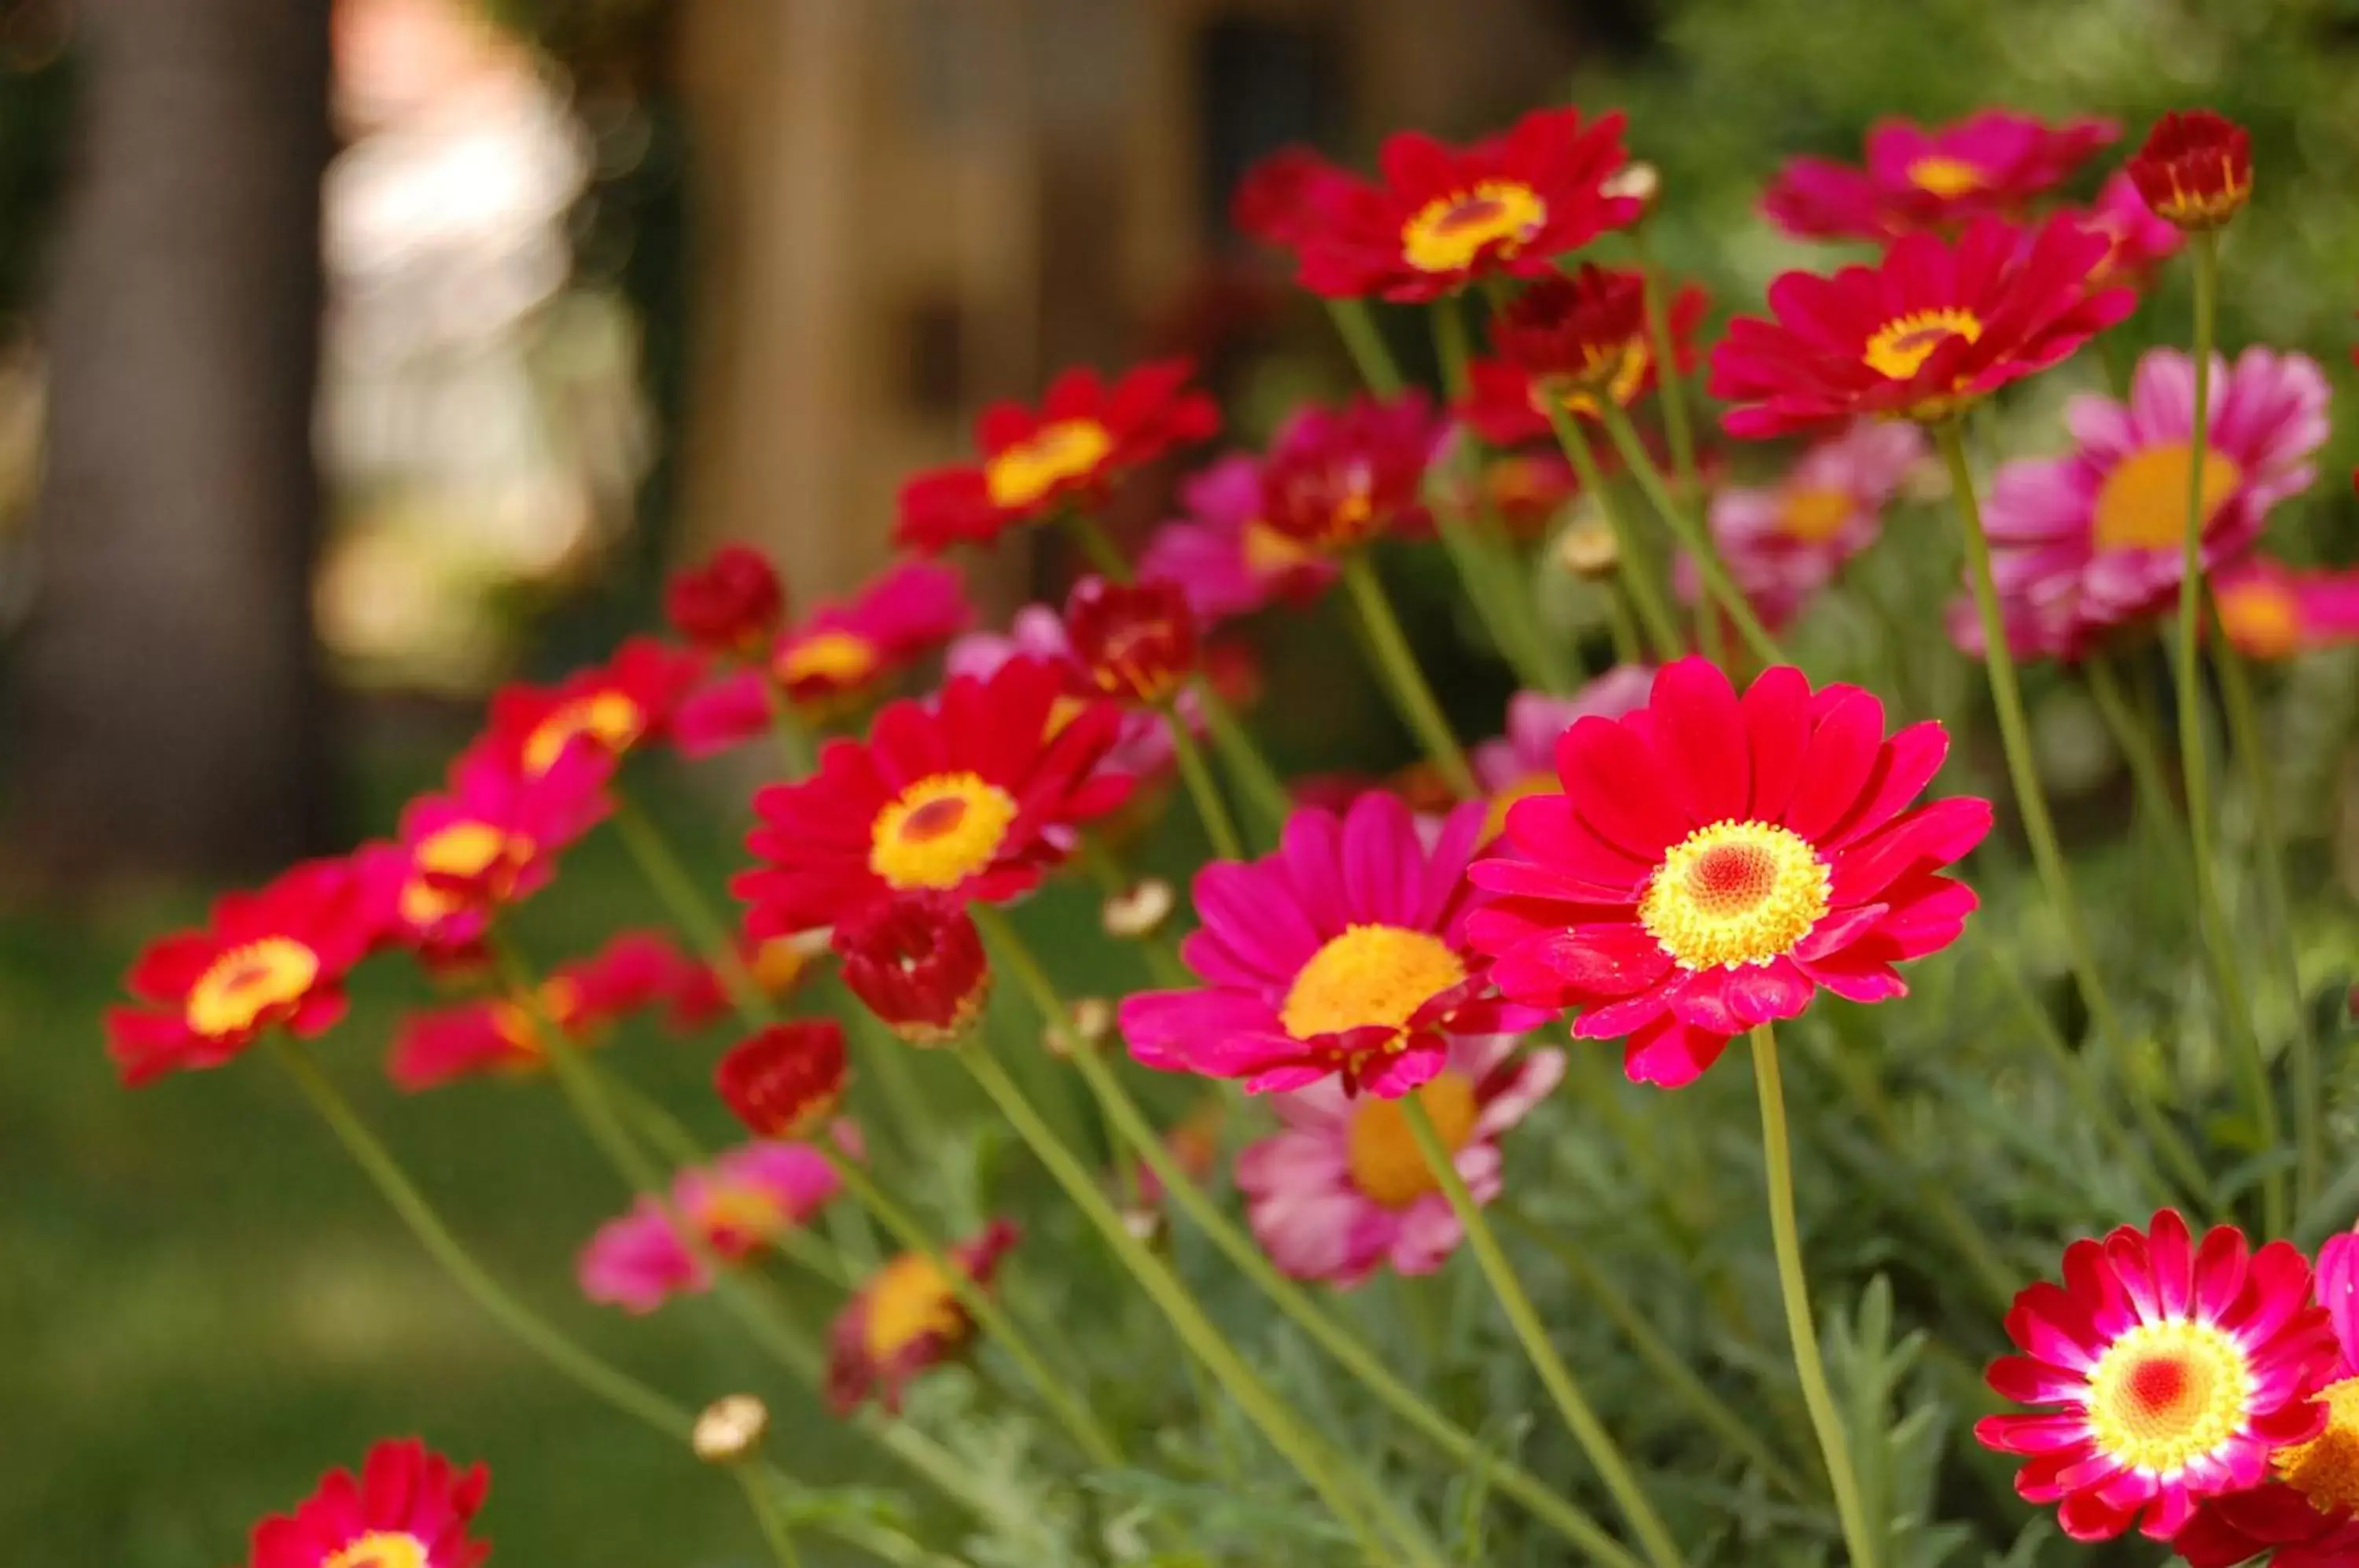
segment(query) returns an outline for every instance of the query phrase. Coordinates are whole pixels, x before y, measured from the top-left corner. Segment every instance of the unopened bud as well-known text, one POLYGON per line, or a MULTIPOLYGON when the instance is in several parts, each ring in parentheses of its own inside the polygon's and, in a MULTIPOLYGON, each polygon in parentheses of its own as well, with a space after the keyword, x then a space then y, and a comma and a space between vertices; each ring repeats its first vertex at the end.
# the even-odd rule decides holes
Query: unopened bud
POLYGON ((696 1420, 691 1439, 692 1450, 700 1460, 712 1465, 725 1465, 744 1462, 761 1447, 770 1420, 765 1404, 753 1395, 740 1393, 723 1397, 707 1407, 696 1420))
POLYGON ((1556 543, 1556 559, 1562 569, 1576 576, 1594 580, 1611 576, 1618 567, 1618 542, 1612 528, 1601 518, 1593 514, 1581 517, 1562 531, 1556 543))
POLYGON ((1171 885, 1163 879, 1149 877, 1105 898, 1102 911, 1103 925, 1107 934, 1120 940, 1141 940, 1156 932, 1176 908, 1176 895, 1171 885))
POLYGON ((1082 1045, 1095 1047, 1103 1043, 1113 1032, 1115 1018, 1114 1005, 1102 997, 1084 997, 1075 1001, 1072 1007, 1072 1027, 1076 1038, 1082 1045))
POLYGON ((1165 1236, 1165 1217, 1160 1210, 1148 1207, 1135 1207, 1123 1210, 1120 1218, 1124 1227, 1135 1240, 1150 1248, 1158 1247, 1165 1236))

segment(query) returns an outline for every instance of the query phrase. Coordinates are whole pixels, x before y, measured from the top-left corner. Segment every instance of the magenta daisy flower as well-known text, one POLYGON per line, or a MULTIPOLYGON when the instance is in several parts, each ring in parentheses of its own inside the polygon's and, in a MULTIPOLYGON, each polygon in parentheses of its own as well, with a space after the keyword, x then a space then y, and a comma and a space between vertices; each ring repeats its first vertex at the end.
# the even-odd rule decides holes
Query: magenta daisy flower
POLYGON ((1473 747, 1468 759, 1490 803, 1484 840, 1495 839, 1513 803, 1529 796, 1560 792, 1555 762, 1557 741, 1582 716, 1617 718, 1645 705, 1654 681, 1651 667, 1621 664, 1594 678, 1568 698, 1536 691, 1519 691, 1508 700, 1505 735, 1473 747))
POLYGON ((2317 1438, 2328 1421, 2328 1407, 2311 1402, 2314 1379, 2335 1352, 2327 1312, 2312 1303, 2310 1263, 2292 1244, 2276 1240, 2255 1251, 2234 1226, 2213 1227, 2197 1242, 2178 1213, 2162 1210, 2145 1231, 2130 1225, 2066 1249, 2060 1284, 2040 1280, 2019 1293, 2005 1326, 2019 1352, 1994 1362, 1987 1381, 2003 1397, 2046 1411, 1988 1416, 1976 1425, 1976 1438, 1990 1448, 2025 1457, 2016 1488, 2027 1502, 2056 1503, 2064 1532, 2080 1541, 2109 1540, 2136 1525, 2149 1539, 2170 1540, 2187 1525, 2203 1498, 2254 1487, 2268 1475, 2274 1452, 2317 1438))
MULTIPOLYGON (((1271 1099, 1283 1128, 1241 1151, 1234 1173, 1253 1230, 1277 1267, 1288 1275, 1350 1288, 1386 1264, 1403 1275, 1427 1274, 1438 1269, 1463 1236, 1462 1227, 1411 1134, 1398 1101, 1350 1094, 1332 1080, 1271 1099)), ((1549 1049, 1516 1053, 1514 1036, 1453 1039, 1441 1070, 1416 1093, 1478 1203, 1489 1202, 1501 1190, 1500 1135, 1521 1120, 1561 1079, 1563 1053, 1549 1049)))
POLYGON ((2222 626, 2231 643, 2247 659, 2269 661, 2283 660, 2300 653, 2359 640, 2359 571, 2298 571, 2258 552, 2215 573, 2212 580, 2222 626))
MULTIPOLYGON (((1864 419, 1809 449, 1782 479, 1768 487, 1726 487, 1712 498, 1709 519, 1717 546, 1734 578, 1766 623, 1775 627, 1788 621, 1811 595, 1832 581, 1844 562, 1875 542, 1886 509, 1929 450, 1924 436, 1914 424, 1864 419)), ((1691 561, 1682 555, 1675 569, 1675 585, 1684 601, 1699 599, 1701 584, 1691 561)))
POLYGON ((1338 1074, 1346 1092, 1396 1097, 1433 1078, 1446 1064, 1449 1035, 1521 1031, 1544 1015, 1487 996, 1483 965, 1465 946, 1461 931, 1473 897, 1464 870, 1481 833, 1485 811, 1473 803, 1449 813, 1428 843, 1408 804, 1386 793, 1360 796, 1342 817, 1317 808, 1298 811, 1288 820, 1278 853, 1252 863, 1213 862, 1197 875, 1192 894, 1202 925, 1182 944, 1182 956, 1208 984, 1196 989, 1140 993, 1124 1001, 1119 1018, 1135 1057, 1154 1069, 1244 1079, 1248 1093, 1299 1089, 1338 1074))
POLYGON ((1180 587, 1199 622, 1207 626, 1252 612, 1280 597, 1300 604, 1317 597, 1336 577, 1335 565, 1268 525, 1264 517, 1261 460, 1243 453, 1225 456, 1182 483, 1179 491, 1183 517, 1162 524, 1150 539, 1138 567, 1142 580, 1169 582, 1180 587))

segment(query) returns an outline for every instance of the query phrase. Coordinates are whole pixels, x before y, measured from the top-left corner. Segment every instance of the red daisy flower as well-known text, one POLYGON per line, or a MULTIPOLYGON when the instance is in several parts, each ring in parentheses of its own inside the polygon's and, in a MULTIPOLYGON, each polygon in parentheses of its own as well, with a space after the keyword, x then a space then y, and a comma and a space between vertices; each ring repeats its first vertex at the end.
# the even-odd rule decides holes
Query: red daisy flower
POLYGON ((1207 440, 1218 428, 1217 408, 1206 395, 1186 387, 1193 366, 1178 358, 1135 367, 1107 387, 1093 369, 1070 368, 1053 381, 1038 410, 1006 402, 984 410, 975 429, 984 461, 920 473, 903 485, 894 542, 930 556, 961 542, 988 543, 1009 528, 1047 518, 1069 501, 1088 505, 1101 498, 1124 475, 1180 445, 1207 440))
MULTIPOLYGON (((1478 357, 1470 363, 1468 394, 1454 408, 1454 414, 1493 445, 1507 446, 1527 441, 1555 441, 1544 392, 1531 370, 1509 358, 1478 357)), ((1652 340, 1642 319, 1615 346, 1600 342, 1594 347, 1611 371, 1597 387, 1569 380, 1551 387, 1561 405, 1576 416, 1594 419, 1600 417, 1600 394, 1625 410, 1656 386, 1658 376, 1652 340)), ((1692 338, 1710 305, 1702 289, 1686 285, 1669 300, 1668 313, 1680 376, 1690 374, 1698 362, 1692 338)))
POLYGON ((754 802, 763 822, 746 841, 761 866, 734 878, 733 889, 752 906, 748 929, 764 937, 834 925, 868 905, 928 888, 995 903, 1029 890, 1071 845, 1072 826, 1114 811, 1130 795, 1131 778, 1093 771, 1118 735, 1122 712, 1112 704, 1068 698, 1063 670, 1043 659, 1011 659, 988 678, 957 677, 946 684, 935 707, 900 701, 881 711, 866 742, 831 741, 812 779, 762 789, 754 802), (1062 701, 1071 717, 1051 734, 1050 713, 1062 701))
POLYGON ((1886 739, 1881 702, 1860 688, 1833 684, 1813 692, 1799 670, 1771 668, 1739 699, 1720 669, 1691 657, 1658 671, 1648 705, 1625 717, 1582 716, 1556 742, 1556 773, 1564 793, 1517 800, 1506 813, 1505 837, 1516 857, 1476 860, 1469 879, 1503 898, 1468 916, 1467 933, 1506 996, 1537 1006, 1583 1008, 1571 1029, 1576 1038, 1626 1039, 1625 1067, 1633 1080, 1679 1087, 1708 1069, 1734 1036, 1761 1022, 1799 1017, 1821 988, 1860 1003, 1905 995, 1895 964, 1935 951, 1955 939, 1977 900, 1971 888, 1937 873, 1978 844, 1993 822, 1989 801, 1958 797, 1910 806, 1947 757, 1948 738, 1939 723, 1916 724, 1886 739))
POLYGON ((763 552, 744 544, 723 545, 703 564, 677 573, 666 588, 666 615, 677 630, 694 646, 725 658, 754 658, 779 627, 786 607, 784 590, 775 567, 763 552))
POLYGON ((605 1027, 629 1015, 658 1006, 677 1005, 704 984, 704 970, 659 934, 623 932, 589 958, 560 965, 542 982, 530 1004, 515 998, 484 998, 412 1014, 399 1027, 387 1057, 387 1075, 403 1091, 417 1093, 479 1074, 535 1073, 548 1064, 544 1018, 577 1050, 596 1043, 605 1027))
POLYGON ((774 1138, 800 1138, 832 1116, 851 1078, 842 1026, 832 1018, 824 1018, 769 1026, 741 1042, 722 1058, 715 1071, 715 1089, 734 1116, 757 1137, 774 1138))
POLYGON ((1411 390, 1386 400, 1356 395, 1339 411, 1305 406, 1282 427, 1261 467, 1261 521, 1273 535, 1312 558, 1340 553, 1381 534, 1416 528, 1429 520, 1421 501, 1426 470, 1448 427, 1435 418, 1423 394, 1411 390))
POLYGON ((961 1038, 980 1016, 990 991, 991 975, 979 934, 962 900, 943 892, 920 892, 870 905, 852 913, 835 926, 831 939, 845 985, 903 1040, 920 1045, 942 1045, 961 1038))
POLYGON ((2109 238, 2060 217, 2027 234, 1998 219, 1976 220, 1953 246, 1930 234, 1911 234, 1895 242, 1878 265, 1844 267, 1832 278, 1790 271, 1772 282, 1767 298, 1776 321, 1739 318, 1712 353, 1709 391, 1737 405, 1724 416, 1723 426, 1732 435, 1757 438, 1803 432, 1863 415, 1940 419, 2002 387, 2061 361, 2134 308, 2136 296, 2127 289, 2092 290, 2090 279, 2113 251, 2109 238))
POLYGON ((344 1469, 331 1471, 291 1515, 267 1518, 254 1530, 249 1568, 473 1568, 489 1555, 490 1546, 466 1533, 488 1490, 489 1474, 480 1463, 462 1471, 414 1439, 377 1443, 369 1450, 358 1478, 344 1469))
POLYGON ((2079 118, 2051 126, 2033 117, 1989 109, 1956 125, 1929 129, 1900 119, 1880 122, 1868 135, 1864 169, 1808 156, 1790 159, 1763 200, 1764 212, 1786 233, 1807 238, 1853 238, 1883 241, 1909 233, 1950 229, 1978 215, 2018 216, 2028 202, 2064 182, 2089 157, 2115 139, 2120 128, 2108 119, 2079 118))
POLYGON ((2225 224, 2250 199, 2253 174, 2248 131, 2218 114, 2201 109, 2167 114, 2156 124, 2140 150, 2127 163, 2126 171, 2153 212, 2184 230, 2212 229, 2225 224))
POLYGON ((625 641, 607 664, 577 671, 554 687, 512 684, 493 694, 486 752, 527 778, 546 774, 578 739, 614 757, 667 735, 675 708, 703 673, 703 656, 643 637, 625 641))
POLYGON ((1184 589, 1165 581, 1115 585, 1093 575, 1078 582, 1068 599, 1062 622, 1072 656, 1098 691, 1113 698, 1150 705, 1172 700, 1195 669, 1197 649, 1196 628, 1184 589))
POLYGON ((1231 224, 1242 234, 1274 247, 1293 247, 1320 226, 1331 204, 1353 183, 1351 177, 1310 147, 1292 145, 1278 148, 1253 165, 1239 182, 1230 201, 1231 224))
MULTIPOLYGON (((837 1413, 847 1413, 873 1397, 889 1412, 897 1412, 905 1386, 919 1372, 953 1358, 966 1347, 974 1334, 974 1322, 958 1299, 951 1279, 927 1258, 913 1251, 895 1258, 862 1286, 838 1315, 832 1330, 826 1394, 837 1413)), ((1021 1232, 1010 1222, 995 1220, 977 1236, 947 1250, 946 1261, 979 1287, 988 1288, 1001 1256, 1017 1243, 1021 1232)))
POLYGON ((2201 1498, 2252 1487, 2268 1475, 2273 1452, 2316 1439, 2328 1422, 2328 1407, 2311 1402, 2312 1377, 2334 1353, 2327 1312, 2311 1303, 2310 1261, 2291 1244, 2275 1240, 2255 1252, 2234 1226, 2213 1227, 2197 1242, 2178 1213, 2162 1210, 2146 1231, 2125 1225, 2102 1240, 2078 1240, 2064 1253, 2061 1285, 2041 1280, 2017 1294, 2006 1331, 2022 1354, 2001 1357, 1988 1369, 1989 1385, 2004 1398, 2049 1412, 1984 1417, 1974 1432, 1984 1446, 2026 1457, 2016 1488, 2027 1502, 2058 1504, 2060 1526, 2076 1541, 2109 1540, 2136 1524, 2149 1539, 2170 1540, 2186 1526, 2201 1498))
POLYGON ((335 859, 298 866, 258 891, 226 893, 213 904, 206 929, 165 937, 146 949, 128 974, 127 986, 144 1006, 113 1008, 108 1015, 109 1052, 125 1086, 136 1086, 173 1072, 213 1068, 234 1059, 267 1030, 281 1027, 298 1038, 314 1038, 340 1020, 345 1009, 344 975, 372 947, 376 930, 358 896, 352 864, 335 859))
POLYGON ((1388 136, 1380 152, 1381 184, 1340 175, 1319 189, 1318 223, 1302 225, 1284 239, 1297 248, 1299 282, 1328 299, 1377 297, 1398 301, 1430 301, 1485 276, 1540 277, 1554 271, 1558 257, 1641 215, 1642 202, 1630 196, 1607 196, 1601 188, 1625 162, 1620 114, 1608 114, 1585 125, 1577 108, 1527 114, 1504 135, 1457 149, 1419 132, 1388 136))

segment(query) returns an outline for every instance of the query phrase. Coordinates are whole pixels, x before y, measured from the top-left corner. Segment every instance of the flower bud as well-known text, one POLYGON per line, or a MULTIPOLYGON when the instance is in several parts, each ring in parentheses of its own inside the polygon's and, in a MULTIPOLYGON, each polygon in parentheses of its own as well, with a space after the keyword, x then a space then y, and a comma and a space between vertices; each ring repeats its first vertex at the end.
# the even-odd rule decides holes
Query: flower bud
POLYGON ((728 1394, 712 1403, 699 1415, 692 1431, 691 1446, 697 1457, 709 1465, 724 1465, 744 1462, 758 1451, 766 1434, 769 1418, 765 1403, 752 1394, 728 1394))
POLYGON ((1106 897, 1102 910, 1102 922, 1107 934, 1120 940, 1141 940, 1158 931, 1176 908, 1176 895, 1170 882, 1149 877, 1123 891, 1106 897))
POLYGON ((666 592, 666 615, 690 643, 715 653, 739 657, 756 657, 778 628, 785 612, 784 590, 768 558, 745 545, 723 545, 704 564, 675 574, 666 592))
POLYGON ((850 1080, 842 1027, 834 1019, 817 1019, 771 1026, 744 1040, 723 1056, 714 1073, 717 1092, 734 1116, 758 1138, 788 1138, 803 1136, 832 1116, 850 1080))
POLYGON ((990 975, 980 935, 961 902, 945 894, 929 891, 872 906, 837 924, 831 940, 846 986, 901 1039, 919 1045, 943 1045, 962 1036, 979 1017, 988 994, 990 975))

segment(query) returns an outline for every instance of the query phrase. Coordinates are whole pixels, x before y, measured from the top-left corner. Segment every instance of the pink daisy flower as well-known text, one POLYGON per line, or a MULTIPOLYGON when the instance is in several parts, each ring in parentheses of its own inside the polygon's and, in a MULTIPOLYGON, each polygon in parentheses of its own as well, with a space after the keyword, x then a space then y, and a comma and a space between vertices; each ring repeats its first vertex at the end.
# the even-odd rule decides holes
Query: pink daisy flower
MULTIPOLYGON (((695 1228, 712 1257, 729 1264, 746 1258, 817 1214, 839 1191, 840 1178, 823 1155, 804 1144, 766 1141, 748 1143, 722 1154, 703 1168, 683 1171, 674 1181, 669 1205, 681 1222, 695 1228)), ((602 1226, 578 1258, 577 1276, 586 1297, 640 1314, 652 1312, 675 1294, 701 1292, 711 1288, 711 1275, 662 1210, 650 1200, 641 1199, 628 1214, 602 1226)))
POLYGON ((1763 200, 1764 210, 1778 227, 1799 237, 1886 240, 1913 232, 1951 228, 1981 215, 2019 216, 2026 205, 2060 183, 2093 154, 2116 138, 2119 127, 2110 120, 2080 118, 2051 126, 2031 116, 1992 108, 1952 125, 1927 128, 1901 119, 1882 120, 1868 133, 1864 169, 1805 156, 1790 159, 1763 200))
POLYGON ((1470 751, 1469 761, 1490 803, 1484 841, 1495 839, 1503 826, 1506 811, 1519 799, 1560 791, 1555 766, 1556 745, 1562 734, 1582 716, 1620 717, 1645 705, 1651 691, 1654 670, 1643 665, 1620 665, 1594 678, 1569 698, 1535 691, 1519 691, 1508 700, 1505 735, 1480 744, 1470 751))
MULTIPOLYGON (((1766 623, 1774 627, 1788 622, 1810 596, 1831 583, 1843 564, 1875 542, 1885 510, 1930 449, 1919 427, 1900 421, 1863 420, 1810 448, 1783 478, 1771 486, 1723 488, 1712 501, 1709 525, 1734 579, 1766 623)), ((1694 603, 1701 591, 1693 562, 1682 555, 1675 568, 1675 586, 1684 601, 1694 603)))
POLYGON ((2298 571, 2270 558, 2256 554, 2216 572, 2212 579, 2223 627, 2231 643, 2247 659, 2276 661, 2304 652, 2359 640, 2359 571, 2298 571))
POLYGON ((1542 1015, 1485 996, 1486 977, 1461 934, 1473 896, 1463 872, 1482 830, 1485 810, 1474 802, 1448 814, 1429 844, 1409 807, 1392 794, 1362 795, 1341 818, 1321 810, 1299 810, 1288 819, 1277 853, 1253 863, 1214 862, 1196 875, 1192 896, 1202 925, 1182 942, 1182 956, 1208 984, 1198 989, 1140 993, 1123 1002, 1119 1020, 1136 1058, 1153 1069, 1243 1079, 1249 1093, 1298 1089, 1339 1074, 1346 1091, 1394 1098, 1433 1078, 1446 1063, 1449 1035, 1521 1031, 1542 1015))
POLYGON ((2093 207, 2076 213, 2082 225, 2105 234, 2114 243, 2112 251, 2093 275, 2093 286, 2121 284, 2143 288, 2161 262, 2177 254, 2184 243, 2184 231, 2153 212, 2128 173, 2118 171, 2108 178, 2093 207))
POLYGON ((559 965, 539 985, 531 1007, 510 998, 481 998, 411 1014, 401 1022, 387 1058, 387 1076, 405 1092, 418 1093, 473 1075, 533 1073, 548 1064, 544 1018, 576 1050, 597 1042, 606 1026, 642 1010, 694 997, 709 982, 709 972, 655 931, 625 931, 591 956, 559 965))
POLYGON ((1142 580, 1170 582, 1181 588, 1201 625, 1207 626, 1256 610, 1278 597, 1300 604, 1314 598, 1335 579, 1334 564, 1270 527, 1264 518, 1261 461, 1248 453, 1228 454, 1182 483, 1179 494, 1184 517, 1163 524, 1149 539, 1137 572, 1142 580))
POLYGON ((341 1468, 329 1472, 291 1514, 265 1518, 253 1530, 248 1568, 475 1568, 490 1555, 491 1545, 471 1534, 471 1525, 487 1493, 490 1475, 481 1463, 462 1468, 415 1439, 382 1441, 371 1445, 358 1475, 341 1468))
POLYGON ((2019 1293, 2005 1326, 2020 1353, 2001 1357, 1988 1368, 1989 1385, 2006 1399, 2044 1408, 2044 1413, 1991 1415, 1976 1424, 1976 1438, 1990 1448, 2025 1457, 2016 1488, 2027 1502, 2058 1504, 2060 1524, 2076 1541, 2110 1540, 2136 1524, 2150 1539, 2169 1541, 2187 1526, 2202 1498, 2254 1487, 2268 1475, 2273 1452, 2319 1437, 2330 1416, 2326 1405, 2310 1402, 2314 1378, 2335 1354, 2328 1314, 2311 1302, 2310 1261, 2291 1244, 2276 1240, 2255 1251, 2235 1226, 2216 1226, 2197 1241, 2177 1212, 2162 1210, 2146 1230, 2125 1225, 2104 1238, 2075 1241, 2063 1256, 2062 1284, 2038 1281, 2019 1293))
MULTIPOLYGON (((1352 1095, 1332 1080, 1271 1098, 1283 1129, 1241 1151, 1234 1173, 1254 1232, 1278 1268, 1293 1278, 1325 1280, 1342 1289, 1358 1285, 1383 1264, 1406 1276, 1436 1271, 1462 1238, 1462 1228, 1410 1132, 1397 1100, 1352 1095)), ((1562 1053, 1549 1049, 1516 1053, 1515 1036, 1453 1038, 1441 1070, 1416 1092, 1477 1203, 1488 1203, 1501 1190, 1501 1162, 1497 1141, 1557 1084, 1565 1067, 1562 1053)))

